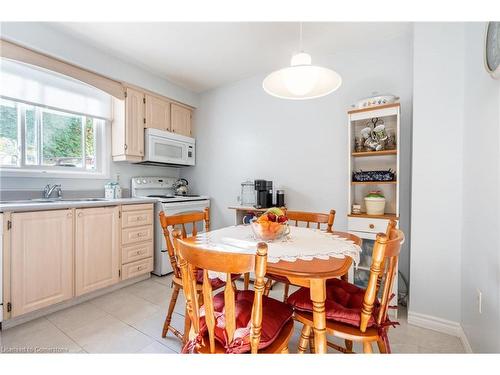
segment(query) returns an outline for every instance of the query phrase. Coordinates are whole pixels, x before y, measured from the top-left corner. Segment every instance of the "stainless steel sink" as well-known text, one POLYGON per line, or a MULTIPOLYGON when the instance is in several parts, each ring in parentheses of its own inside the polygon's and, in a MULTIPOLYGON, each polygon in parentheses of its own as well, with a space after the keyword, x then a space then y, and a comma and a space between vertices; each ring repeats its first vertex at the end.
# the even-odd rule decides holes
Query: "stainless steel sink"
POLYGON ((61 199, 58 201, 73 201, 86 202, 103 201, 108 201, 108 199, 104 198, 75 198, 73 199, 61 199))
POLYGON ((37 199, 18 200, 4 201, 0 201, 0 204, 22 204, 41 203, 45 203, 68 202, 89 202, 108 201, 108 199, 104 198, 77 198, 67 199, 63 198, 61 199, 55 198, 51 199, 43 198, 35 198, 37 199))

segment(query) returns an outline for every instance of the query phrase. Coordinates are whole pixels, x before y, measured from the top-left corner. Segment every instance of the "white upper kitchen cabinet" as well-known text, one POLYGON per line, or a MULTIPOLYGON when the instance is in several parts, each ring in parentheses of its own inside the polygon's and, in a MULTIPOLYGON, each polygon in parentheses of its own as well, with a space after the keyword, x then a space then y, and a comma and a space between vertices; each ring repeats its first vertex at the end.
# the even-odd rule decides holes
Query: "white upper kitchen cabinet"
POLYGON ((170 102, 168 101, 152 95, 146 94, 145 97, 145 105, 146 117, 145 128, 153 128, 161 130, 170 131, 170 102))
POLYGON ((191 137, 192 135, 192 128, 191 124, 192 116, 192 110, 186 107, 179 105, 175 103, 171 103, 171 131, 175 133, 191 137))

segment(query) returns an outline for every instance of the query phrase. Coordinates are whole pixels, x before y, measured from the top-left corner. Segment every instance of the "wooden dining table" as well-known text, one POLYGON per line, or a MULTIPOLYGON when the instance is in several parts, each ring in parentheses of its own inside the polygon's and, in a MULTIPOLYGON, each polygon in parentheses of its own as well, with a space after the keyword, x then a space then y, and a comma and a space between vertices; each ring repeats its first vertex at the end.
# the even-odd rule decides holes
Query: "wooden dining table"
MULTIPOLYGON (((298 286, 310 288, 310 296, 313 303, 313 317, 314 347, 315 353, 327 353, 326 325, 325 303, 326 297, 326 280, 346 275, 352 263, 352 257, 346 256, 343 258, 335 257, 331 257, 324 259, 315 258, 311 260, 304 260, 298 259, 294 261, 289 261, 281 260, 275 263, 267 262, 267 273, 277 275, 288 278, 290 284, 298 286)), ((350 233, 334 231, 333 234, 354 242, 355 245, 361 246, 362 242, 361 238, 350 233)), ((198 238, 195 237, 185 238, 185 242, 200 243, 198 238)))

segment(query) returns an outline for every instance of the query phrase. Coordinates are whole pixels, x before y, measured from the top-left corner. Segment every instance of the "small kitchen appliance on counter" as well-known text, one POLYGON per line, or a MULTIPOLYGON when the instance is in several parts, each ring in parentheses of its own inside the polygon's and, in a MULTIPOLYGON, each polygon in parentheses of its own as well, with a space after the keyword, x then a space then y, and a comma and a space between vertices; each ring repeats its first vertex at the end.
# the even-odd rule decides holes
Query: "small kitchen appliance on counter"
POLYGON ((241 187, 240 204, 243 206, 252 207, 256 205, 256 194, 254 186, 254 182, 250 180, 248 180, 241 183, 241 187))
POLYGON ((272 198, 273 194, 272 181, 260 180, 254 180, 254 188, 256 192, 256 199, 255 208, 267 208, 272 207, 272 198))
POLYGON ((279 207, 285 207, 285 191, 281 189, 277 189, 279 190, 276 190, 276 206, 279 207))
MULTIPOLYGON (((155 208, 154 247, 154 268, 153 272, 155 275, 162 276, 172 272, 171 266, 162 227, 159 220, 159 212, 164 211, 167 216, 203 211, 206 207, 210 207, 210 202, 209 198, 205 196, 184 194, 180 195, 176 195, 176 189, 175 185, 178 179, 170 177, 133 177, 131 180, 131 191, 132 197, 141 197, 156 198, 155 208)), ((197 223, 197 229, 198 233, 204 232, 204 227, 203 223, 197 223)), ((186 224, 186 230, 189 235, 192 231, 192 224, 186 224)))

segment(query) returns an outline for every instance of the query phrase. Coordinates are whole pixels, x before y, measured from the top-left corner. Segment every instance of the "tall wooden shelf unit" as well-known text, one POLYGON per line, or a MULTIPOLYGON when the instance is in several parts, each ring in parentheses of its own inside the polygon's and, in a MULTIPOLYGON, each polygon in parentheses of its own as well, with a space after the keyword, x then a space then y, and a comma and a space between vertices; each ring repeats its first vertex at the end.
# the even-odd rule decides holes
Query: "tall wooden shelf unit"
MULTIPOLYGON (((369 276, 373 246, 376 234, 381 232, 385 233, 388 222, 391 218, 399 221, 399 202, 400 184, 399 179, 400 157, 400 103, 352 110, 348 111, 348 148, 349 152, 348 163, 348 231, 363 239, 362 251, 359 266, 350 268, 349 275, 349 281, 361 287, 366 288, 369 276), (388 150, 355 152, 354 139, 361 135, 361 130, 376 117, 383 120, 387 131, 395 135, 396 148, 388 150), (392 169, 396 174, 396 181, 386 182, 352 182, 352 172, 358 170, 368 171, 373 170, 387 170, 392 169), (385 211, 384 215, 367 215, 364 198, 371 190, 378 190, 382 191, 386 199, 385 211), (362 214, 352 214, 352 204, 360 204, 362 214)), ((396 276, 393 291, 395 297, 391 302, 391 306, 397 306, 398 285, 396 276)), ((397 310, 390 310, 392 315, 397 317, 397 310)))

